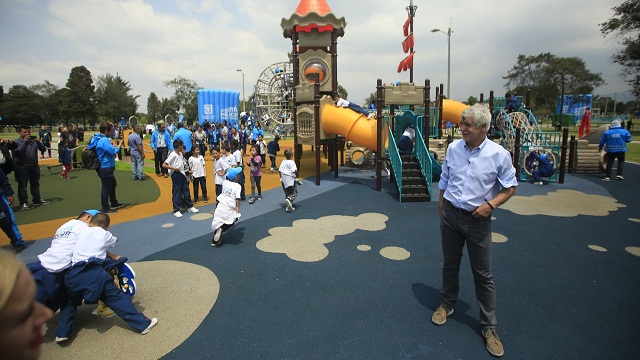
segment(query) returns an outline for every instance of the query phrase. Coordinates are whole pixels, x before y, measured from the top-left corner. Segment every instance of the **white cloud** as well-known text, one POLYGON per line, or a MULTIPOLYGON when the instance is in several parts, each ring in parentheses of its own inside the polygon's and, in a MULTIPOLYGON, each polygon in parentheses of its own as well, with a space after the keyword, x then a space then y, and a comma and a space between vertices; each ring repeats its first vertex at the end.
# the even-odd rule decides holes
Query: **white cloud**
MULTIPOLYGON (((31 85, 48 80, 63 87, 72 67, 83 64, 95 76, 107 73, 119 74, 130 83, 143 111, 151 90, 161 97, 170 97, 171 91, 163 87, 163 81, 180 76, 196 81, 202 87, 242 90, 242 78, 236 69, 242 69, 245 75, 245 90, 248 97, 261 72, 270 64, 286 60, 291 48, 291 40, 283 38, 280 20, 291 16, 300 0, 230 2, 224 0, 157 2, 146 0, 51 0, 44 2, 8 0, 0 2, 0 30, 4 35, 0 40, 0 81, 6 89, 15 84, 31 85)), ((451 18, 451 90, 453 99, 461 100, 494 90, 499 94, 504 91, 502 77, 514 64, 518 54, 532 55, 547 52, 562 56, 577 56, 584 59, 589 70, 602 73, 608 84, 595 92, 612 93, 628 89, 617 76, 621 68, 611 64, 611 56, 619 46, 615 40, 602 38, 597 25, 611 17, 613 6, 619 5, 620 0, 550 1, 509 3, 493 0, 483 2, 460 0, 435 4, 414 0, 418 7, 414 26, 415 36, 414 81, 421 84, 429 77, 434 88, 440 83, 447 83, 447 36, 429 31, 434 28, 448 30, 451 18)), ((401 48, 403 25, 409 0, 402 3, 385 0, 327 0, 335 15, 346 19, 345 36, 338 39, 339 82, 348 90, 350 100, 360 103, 375 90, 376 79, 381 78, 386 82, 409 79, 409 72, 397 73, 396 68, 405 55, 401 48)))

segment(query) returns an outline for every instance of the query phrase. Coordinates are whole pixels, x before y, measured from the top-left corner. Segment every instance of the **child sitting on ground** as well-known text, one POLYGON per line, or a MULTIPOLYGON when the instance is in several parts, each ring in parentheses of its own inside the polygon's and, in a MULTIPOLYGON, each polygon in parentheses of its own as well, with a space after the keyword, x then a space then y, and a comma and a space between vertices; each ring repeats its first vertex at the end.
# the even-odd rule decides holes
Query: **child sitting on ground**
POLYGON ((293 151, 290 149, 286 149, 284 152, 285 160, 282 161, 279 168, 279 172, 281 177, 282 186, 284 190, 286 207, 285 211, 290 212, 294 210, 293 203, 298 195, 297 188, 297 184, 296 177, 297 167, 293 159, 293 151))
POLYGON ((261 191, 261 185, 262 169, 261 171, 262 162, 261 158, 258 154, 258 146, 252 146, 250 150, 250 157, 249 161, 250 171, 251 195, 251 198, 248 203, 253 204, 256 200, 255 193, 255 189, 257 186, 258 194, 257 200, 262 200, 261 191))
POLYGON ((227 180, 224 180, 222 187, 222 192, 218 199, 218 204, 215 211, 211 226, 214 231, 214 235, 212 241, 211 246, 220 246, 222 233, 231 228, 238 219, 240 217, 239 210, 241 202, 240 194, 241 190, 240 184, 237 183, 238 175, 242 170, 237 167, 228 169, 226 174, 227 180))
POLYGON ((79 230, 78 237, 72 256, 72 266, 64 277, 64 281, 69 301, 60 310, 60 324, 55 330, 56 342, 66 342, 73 326, 78 307, 83 302, 90 304, 96 304, 100 299, 119 316, 138 332, 143 335, 149 332, 158 322, 157 318, 150 319, 137 311, 129 296, 116 287, 112 277, 102 265, 107 257, 115 261, 120 256, 106 252, 107 247, 113 247, 118 239, 109 232, 110 219, 108 215, 103 213, 98 213, 92 217, 89 226, 79 230))
POLYGON ((206 182, 206 178, 205 161, 204 156, 200 156, 200 147, 194 147, 193 151, 193 155, 189 158, 188 162, 192 172, 193 185, 194 197, 194 204, 199 202, 199 189, 201 186, 204 203, 208 202, 206 182))

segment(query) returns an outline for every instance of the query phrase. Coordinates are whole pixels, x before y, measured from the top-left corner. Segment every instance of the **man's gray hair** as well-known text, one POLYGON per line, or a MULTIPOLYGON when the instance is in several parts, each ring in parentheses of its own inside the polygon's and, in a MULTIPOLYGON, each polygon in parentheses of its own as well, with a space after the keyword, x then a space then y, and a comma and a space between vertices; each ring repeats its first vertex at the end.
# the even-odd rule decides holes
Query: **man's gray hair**
POLYGON ((487 133, 490 127, 491 119, 491 114, 488 105, 481 103, 476 103, 462 111, 462 118, 473 119, 474 124, 479 127, 485 126, 485 133, 487 133))

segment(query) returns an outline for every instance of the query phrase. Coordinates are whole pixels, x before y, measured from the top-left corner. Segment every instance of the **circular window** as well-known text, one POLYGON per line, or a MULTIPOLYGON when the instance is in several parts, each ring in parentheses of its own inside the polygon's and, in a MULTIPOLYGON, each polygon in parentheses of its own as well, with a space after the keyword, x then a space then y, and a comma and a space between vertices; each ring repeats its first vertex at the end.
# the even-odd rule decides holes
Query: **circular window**
POLYGON ((305 65, 303 69, 303 75, 306 80, 310 83, 314 83, 315 79, 315 74, 318 73, 319 75, 319 82, 322 83, 328 78, 328 68, 326 64, 322 61, 317 59, 309 60, 305 65))

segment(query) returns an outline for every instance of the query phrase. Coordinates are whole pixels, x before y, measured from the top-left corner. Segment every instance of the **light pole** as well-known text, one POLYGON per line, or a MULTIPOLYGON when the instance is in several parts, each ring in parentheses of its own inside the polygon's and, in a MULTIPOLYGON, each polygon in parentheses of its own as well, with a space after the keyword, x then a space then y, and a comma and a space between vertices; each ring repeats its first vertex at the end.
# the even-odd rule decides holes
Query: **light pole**
POLYGON ((243 69, 237 69, 237 72, 241 72, 242 74, 242 87, 243 91, 242 94, 243 108, 243 112, 246 112, 245 96, 244 85, 244 72, 241 70, 243 69))
POLYGON ((431 32, 434 33, 439 32, 444 34, 447 35, 448 45, 448 60, 447 81, 447 99, 450 99, 450 76, 451 64, 450 66, 451 58, 451 35, 453 31, 452 32, 451 26, 450 26, 447 32, 441 31, 440 29, 436 28, 437 29, 432 29, 431 32))

